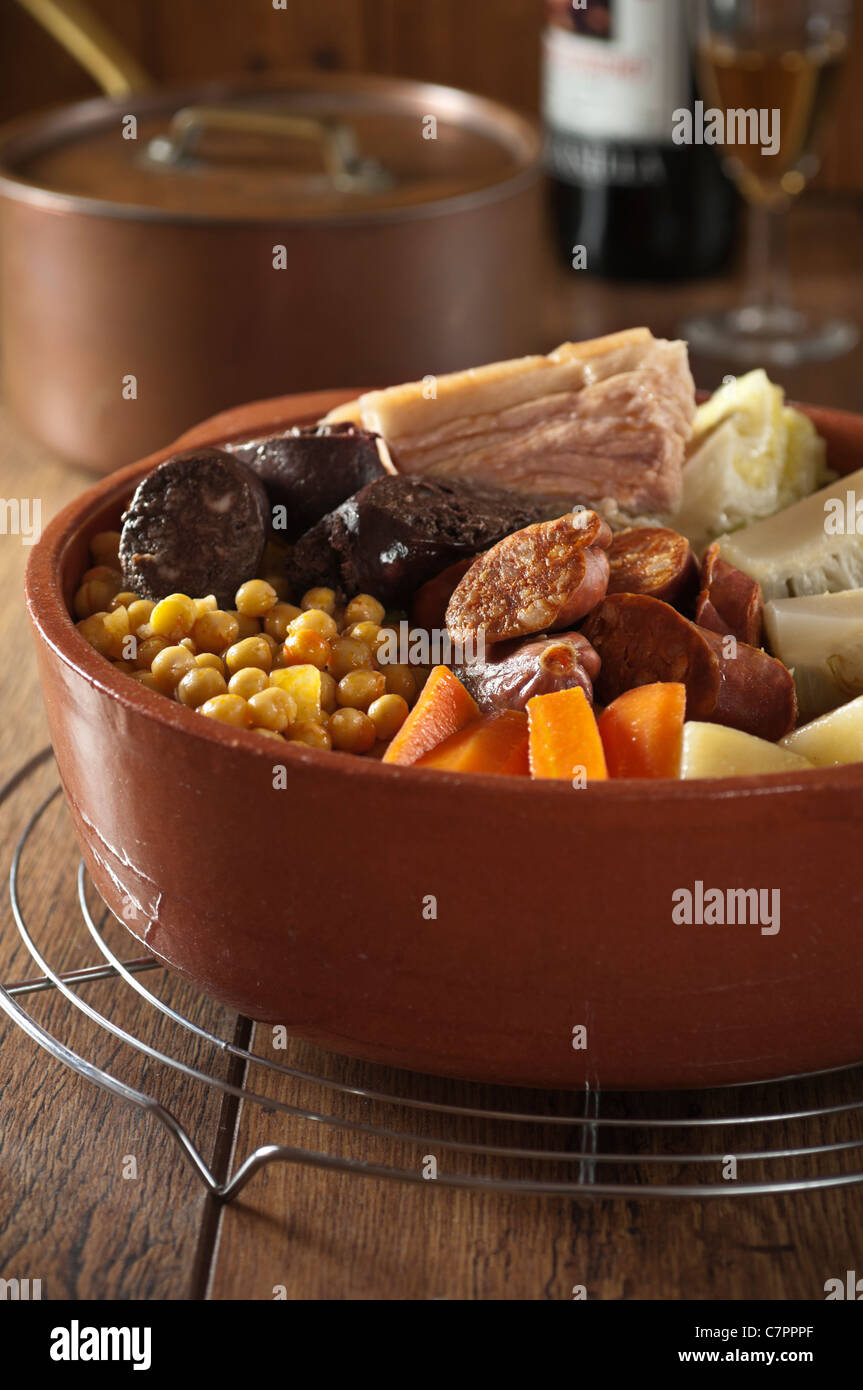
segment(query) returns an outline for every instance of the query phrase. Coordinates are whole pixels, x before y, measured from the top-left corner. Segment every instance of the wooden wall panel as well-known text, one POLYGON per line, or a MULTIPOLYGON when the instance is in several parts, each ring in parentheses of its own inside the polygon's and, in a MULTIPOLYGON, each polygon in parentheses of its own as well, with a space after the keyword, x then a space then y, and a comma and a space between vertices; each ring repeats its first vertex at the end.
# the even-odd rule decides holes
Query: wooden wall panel
MULTIPOLYGON (((466 87, 529 111, 537 110, 539 94, 539 38, 543 9, 542 0, 288 0, 287 10, 273 10, 272 0, 121 0, 91 0, 91 5, 161 82, 300 67, 393 73, 466 87)), ((0 0, 0 119, 51 104, 93 95, 93 84, 12 0, 0 0)), ((863 192, 863 15, 841 85, 837 114, 825 152, 822 187, 863 192)))

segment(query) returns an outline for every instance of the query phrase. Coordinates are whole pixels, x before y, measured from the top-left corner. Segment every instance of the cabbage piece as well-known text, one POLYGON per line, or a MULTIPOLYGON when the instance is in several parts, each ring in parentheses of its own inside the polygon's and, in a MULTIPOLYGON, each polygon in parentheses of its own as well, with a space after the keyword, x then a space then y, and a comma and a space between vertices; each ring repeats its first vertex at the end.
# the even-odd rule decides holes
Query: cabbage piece
POLYGON ((825 447, 809 419, 784 403, 784 391, 771 382, 762 368, 726 383, 697 409, 689 453, 683 476, 683 499, 673 523, 699 551, 718 536, 770 515, 813 491, 826 480, 825 447))

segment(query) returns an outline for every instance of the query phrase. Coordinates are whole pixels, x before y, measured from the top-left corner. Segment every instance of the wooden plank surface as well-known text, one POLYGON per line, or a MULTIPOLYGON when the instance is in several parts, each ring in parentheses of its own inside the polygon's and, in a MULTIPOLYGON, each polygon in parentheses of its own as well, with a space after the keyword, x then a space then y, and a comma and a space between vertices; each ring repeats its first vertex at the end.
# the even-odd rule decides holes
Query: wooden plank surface
MULTIPOLYGON (((863 1191, 856 1188, 755 1200, 672 1203, 514 1198, 360 1179, 304 1167, 272 1167, 256 1177, 217 1223, 197 1181, 155 1124, 68 1074, 4 1019, 0 1030, 0 1277, 44 1278, 48 1296, 181 1298, 198 1295, 207 1284, 213 1299, 268 1298, 282 1285, 290 1298, 570 1298, 573 1284, 585 1284, 590 1297, 821 1297, 824 1281, 860 1264, 854 1241, 863 1216, 863 1191), (130 1153, 139 1161, 138 1179, 122 1177, 122 1160, 130 1153)), ((20 597, 26 550, 17 536, 0 536, 0 592, 3 596, 4 661, 0 664, 0 780, 47 740, 31 647, 20 597)), ((696 303, 729 295, 728 282, 661 290, 618 288, 563 274, 550 301, 548 338, 599 332, 644 320, 666 332, 696 303)), ((78 966, 96 955, 76 924, 71 881, 77 858, 60 804, 47 814, 27 867, 28 901, 55 963, 78 966)), ((800 278, 817 296, 863 318, 863 273, 859 259, 860 208, 802 207, 795 222, 795 258, 800 278)), ((133 1057, 53 995, 29 999, 28 1007, 138 1085, 142 1077, 197 1134, 208 1156, 218 1142, 220 1107, 200 1086, 133 1057)), ((0 411, 0 496, 41 498, 45 520, 87 483, 84 474, 62 468, 0 411)), ((207 1060, 205 1046, 179 1038, 112 983, 88 985, 84 998, 190 1063, 207 1060)), ((863 348, 847 358, 794 374, 794 394, 826 404, 859 408, 863 348)), ((244 1105, 236 1130, 236 1159, 271 1138, 321 1148, 323 1129, 307 1120, 282 1122, 244 1105)), ((53 784, 48 765, 0 811, 0 846, 4 871, 26 807, 53 784)), ((355 1135, 326 1133, 331 1151, 416 1165, 418 1150, 402 1145, 365 1146, 355 1135)), ((327 1066, 335 1077, 358 1084, 370 1070, 296 1044, 278 1058, 298 1066, 327 1066)), ((0 980, 32 974, 4 905, 0 938, 0 980)), ((388 1109, 319 1092, 315 1102, 348 1118, 384 1120, 388 1109)), ((215 1006, 204 1005, 202 1017, 230 1035, 233 1020, 215 1006)), ((848 1138, 847 1122, 839 1119, 819 1127, 821 1141, 848 1138)), ((165 997, 192 1006, 185 985, 162 979, 165 997)), ((298 1084, 283 1080, 271 1093, 282 1102, 299 1096, 298 1084)), ((696 373, 704 385, 729 368, 715 362, 696 373)), ((427 1097, 451 1095, 448 1083, 429 1081, 427 1097)), ((840 1099, 851 1094, 840 1078, 823 1093, 840 1099)), ((445 1119, 438 1135, 455 1138, 461 1127, 445 1119)))
MULTIPOLYGON (((122 0, 90 0, 91 6, 160 83, 179 85, 186 79, 302 68, 390 73, 459 85, 529 111, 538 111, 540 84, 540 35, 543 19, 543 0, 333 0, 289 0, 285 9, 275 10, 269 0, 122 0)), ((0 120, 50 104, 81 99, 94 94, 93 82, 10 0, 0 5, 0 120)), ((825 189, 863 191, 863 25, 858 24, 841 81, 835 120, 825 149, 821 184, 825 189)))

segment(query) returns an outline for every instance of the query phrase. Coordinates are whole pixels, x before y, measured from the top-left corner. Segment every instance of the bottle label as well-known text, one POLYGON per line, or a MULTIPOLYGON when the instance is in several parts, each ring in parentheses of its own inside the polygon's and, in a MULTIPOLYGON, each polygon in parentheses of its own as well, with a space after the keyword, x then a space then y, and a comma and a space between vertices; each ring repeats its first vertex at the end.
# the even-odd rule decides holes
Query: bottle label
POLYGON ((639 144, 672 144, 673 110, 689 105, 691 73, 683 0, 569 0, 549 0, 549 23, 543 36, 543 115, 554 145, 562 146, 561 137, 576 137, 576 141, 615 141, 639 144))

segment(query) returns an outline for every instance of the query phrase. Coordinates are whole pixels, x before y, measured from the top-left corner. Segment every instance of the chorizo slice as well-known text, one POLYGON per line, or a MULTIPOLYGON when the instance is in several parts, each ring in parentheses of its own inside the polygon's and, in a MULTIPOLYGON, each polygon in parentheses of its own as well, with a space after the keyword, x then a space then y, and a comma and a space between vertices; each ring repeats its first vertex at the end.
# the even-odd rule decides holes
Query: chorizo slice
POLYGON ((593 702, 593 683, 599 672, 601 660, 586 638, 577 632, 564 632, 551 636, 532 637, 498 644, 489 651, 485 660, 456 667, 456 673, 483 713, 525 709, 529 700, 535 696, 577 686, 582 688, 589 703, 593 702))
POLYGON ((731 565, 721 557, 718 543, 714 542, 705 550, 701 570, 701 586, 696 605, 696 621, 700 626, 717 633, 734 635, 738 640, 759 648, 763 643, 763 594, 760 584, 742 571, 731 565))
POLYGON ((688 540, 669 528, 644 526, 624 529, 615 534, 608 552, 611 571, 607 593, 623 593, 645 594, 677 606, 683 606, 694 597, 698 584, 698 565, 688 540))
POLYGON ((597 604, 606 592, 609 573, 607 550, 613 536, 606 522, 593 511, 580 509, 552 520, 536 523, 506 537, 477 558, 457 585, 446 609, 446 625, 452 640, 464 642, 483 633, 486 645, 533 634, 565 629, 579 620, 597 604))
POLYGON ((687 718, 726 725, 774 742, 793 729, 798 714, 793 679, 785 666, 760 649, 701 628, 667 604, 646 595, 615 594, 606 597, 583 625, 582 632, 600 656, 601 668, 595 686, 596 698, 605 705, 628 689, 657 681, 680 681, 687 687, 687 718))

